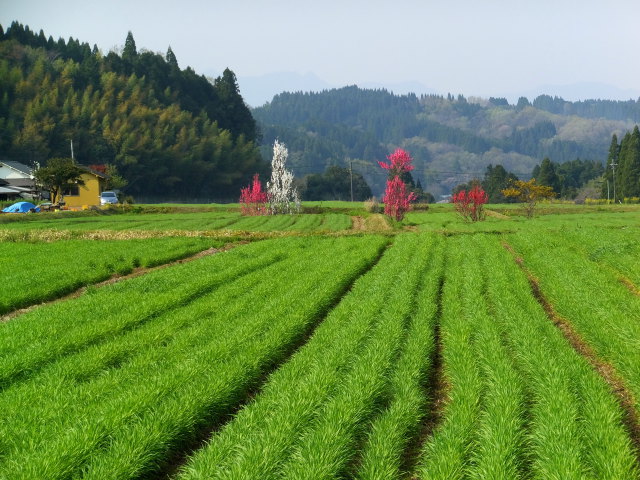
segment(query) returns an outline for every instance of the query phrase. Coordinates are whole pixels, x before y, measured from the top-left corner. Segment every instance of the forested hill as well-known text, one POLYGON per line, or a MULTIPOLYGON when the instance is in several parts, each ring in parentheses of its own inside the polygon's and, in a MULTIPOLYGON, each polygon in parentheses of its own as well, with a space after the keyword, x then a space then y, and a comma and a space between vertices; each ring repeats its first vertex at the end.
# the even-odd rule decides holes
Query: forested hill
POLYGON ((255 122, 240 93, 234 73, 228 69, 213 82, 189 68, 182 69, 170 46, 165 55, 137 49, 133 36, 130 32, 120 53, 112 51, 105 55, 96 47, 72 38, 55 40, 41 31, 36 33, 15 21, 6 31, 0 26, 0 157, 32 165, 45 165, 49 158, 70 156, 70 143, 72 139, 76 160, 84 165, 105 164, 115 165, 122 176, 128 180, 127 194, 170 198, 234 199, 255 172, 265 172, 267 167, 261 158, 256 143, 258 133, 255 122))
POLYGON ((640 120, 640 101, 623 102, 602 100, 569 102, 559 98, 542 95, 531 101, 522 97, 515 106, 500 98, 483 99, 448 96, 395 95, 385 90, 367 90, 350 86, 316 93, 283 93, 275 96, 271 102, 252 111, 260 125, 266 150, 276 137, 288 144, 293 169, 298 176, 323 171, 329 165, 347 166, 351 163, 354 169, 363 174, 375 193, 383 190, 386 173, 377 166, 377 160, 381 160, 396 147, 403 147, 413 155, 416 167, 413 177, 434 194, 448 193, 454 185, 483 175, 487 166, 498 164, 526 179, 545 156, 558 163, 573 161, 577 159, 605 162, 612 134, 623 135, 640 120))

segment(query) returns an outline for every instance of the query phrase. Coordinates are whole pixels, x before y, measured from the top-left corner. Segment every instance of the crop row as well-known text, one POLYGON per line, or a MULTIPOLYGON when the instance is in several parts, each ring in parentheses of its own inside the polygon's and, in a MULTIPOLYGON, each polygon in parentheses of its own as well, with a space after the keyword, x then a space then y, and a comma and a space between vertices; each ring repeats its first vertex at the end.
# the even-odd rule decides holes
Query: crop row
POLYGON ((634 453, 622 422, 622 412, 605 382, 569 344, 549 319, 532 294, 527 279, 495 238, 483 235, 450 237, 440 330, 442 341, 444 373, 448 385, 447 400, 442 422, 424 445, 416 476, 423 479, 501 478, 506 479, 529 478, 637 478, 634 453))
POLYGON ((330 239, 285 239, 244 246, 219 256, 210 257, 105 288, 76 300, 38 310, 0 326, 0 371, 6 380, 0 398, 3 419, 0 423, 0 470, 9 478, 129 478, 156 471, 172 453, 192 441, 201 429, 224 420, 259 383, 262 377, 283 361, 343 294, 357 276, 374 263, 386 241, 378 237, 330 239))
POLYGON ((29 217, 20 222, 16 221, 4 224, 3 228, 15 231, 37 229, 48 229, 82 231, 115 230, 145 230, 160 231, 164 230, 205 231, 227 229, 237 231, 339 231, 351 228, 351 220, 348 215, 336 213, 244 217, 236 212, 208 212, 204 213, 142 214, 121 214, 94 216, 58 217, 49 216, 40 218, 29 217))
POLYGON ((640 287, 640 231, 637 227, 611 228, 598 227, 585 227, 578 229, 558 231, 557 237, 565 245, 582 252, 588 259, 616 272, 632 281, 636 286, 640 287))
MULTIPOLYGON (((634 394, 636 409, 640 409, 640 305, 640 297, 619 281, 618 269, 614 268, 603 268, 603 262, 615 267, 616 258, 605 250, 597 249, 587 253, 578 245, 565 241, 563 236, 531 236, 516 234, 508 237, 508 241, 524 259, 524 264, 538 279, 542 292, 560 315, 569 321, 579 334, 595 351, 600 358, 612 364, 634 394)), ((637 258, 632 257, 622 262, 619 268, 637 269, 637 258)), ((610 249, 616 250, 616 240, 621 233, 607 232, 601 235, 611 235, 610 249)), ((632 251, 637 251, 640 237, 636 231, 634 243, 628 247, 632 251)), ((624 237, 628 240, 634 237, 624 237)))
POLYGON ((213 436, 207 446, 199 451, 183 469, 179 477, 184 479, 213 478, 339 478, 346 475, 364 478, 391 478, 400 474, 403 466, 403 454, 418 428, 425 411, 424 382, 430 370, 434 349, 434 330, 444 242, 439 237, 399 236, 374 269, 358 280, 350 292, 325 320, 307 344, 288 362, 271 376, 263 391, 227 425, 213 436))
POLYGON ((59 297, 83 286, 99 282, 108 278, 115 274, 127 274, 137 267, 151 267, 189 256, 211 247, 220 247, 224 243, 220 240, 206 238, 156 238, 158 239, 103 241, 69 240, 50 242, 0 242, 0 284, 4 285, 0 292, 0 315, 19 308, 59 297))

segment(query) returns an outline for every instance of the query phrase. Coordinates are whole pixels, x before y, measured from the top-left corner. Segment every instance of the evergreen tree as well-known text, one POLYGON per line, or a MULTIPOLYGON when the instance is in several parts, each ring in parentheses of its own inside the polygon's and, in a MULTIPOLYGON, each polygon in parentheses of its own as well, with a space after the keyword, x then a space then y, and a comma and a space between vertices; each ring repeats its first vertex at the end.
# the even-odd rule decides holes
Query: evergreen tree
MULTIPOLYGON (((329 166, 323 174, 312 174, 305 177, 306 189, 304 193, 305 200, 340 200, 347 201, 351 199, 351 173, 348 168, 336 166, 329 166)), ((371 197, 372 193, 370 188, 361 174, 353 171, 353 197, 355 201, 363 201, 371 197)))
POLYGON ((73 138, 76 159, 83 164, 108 164, 118 169, 128 193, 134 195, 196 197, 225 201, 235 198, 240 187, 255 172, 266 173, 267 166, 262 160, 254 142, 240 133, 222 129, 212 113, 223 112, 226 106, 218 97, 215 87, 204 77, 190 70, 184 72, 172 68, 162 55, 149 52, 138 54, 131 34, 126 49, 133 62, 124 60, 114 51, 103 57, 96 48, 92 52, 89 44, 70 38, 68 46, 62 38, 56 43, 50 36, 44 49, 39 45, 44 37, 14 22, 10 39, 6 33, 0 41, 0 50, 3 54, 0 64, 0 148, 10 159, 31 165, 45 165, 47 158, 68 156, 69 138, 73 138))
POLYGON ((489 203, 504 203, 514 201, 509 199, 503 195, 502 190, 507 189, 510 185, 512 181, 519 180, 513 173, 508 172, 503 166, 498 164, 494 168, 491 164, 487 166, 484 177, 481 184, 482 188, 487 194, 489 203))
POLYGON ((545 157, 542 162, 538 173, 535 177, 538 185, 547 186, 551 187, 556 194, 559 194, 561 189, 560 180, 556 172, 555 166, 548 157, 545 157))
POLYGON ((174 68, 179 69, 179 67, 177 59, 171 47, 172 46, 169 46, 166 55, 166 60, 169 65, 174 68))
POLYGON ((122 55, 122 59, 131 62, 133 62, 138 55, 137 51, 136 44, 131 31, 129 31, 126 38, 124 47, 122 55))
POLYGON ((257 127, 256 123, 250 111, 239 92, 239 88, 235 74, 227 67, 221 76, 214 81, 214 87, 223 106, 220 117, 216 118, 220 126, 237 134, 243 134, 248 140, 256 140, 258 136, 257 127))
POLYGON ((517 110, 521 110, 525 108, 526 107, 531 106, 531 104, 527 98, 523 96, 521 97, 519 97, 516 107, 517 110))
POLYGON ((627 134, 623 140, 620 151, 619 170, 619 177, 617 176, 616 182, 619 189, 618 196, 619 199, 635 197, 640 197, 640 132, 637 124, 631 134, 627 134))

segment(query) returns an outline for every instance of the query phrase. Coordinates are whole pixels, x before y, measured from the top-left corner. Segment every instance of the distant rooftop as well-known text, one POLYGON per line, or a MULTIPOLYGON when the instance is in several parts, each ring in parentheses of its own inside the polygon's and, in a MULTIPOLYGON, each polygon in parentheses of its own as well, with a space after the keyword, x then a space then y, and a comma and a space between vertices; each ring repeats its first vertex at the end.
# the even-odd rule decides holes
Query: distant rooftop
POLYGON ((27 175, 31 175, 33 173, 33 169, 30 167, 19 162, 4 160, 0 160, 0 164, 2 164, 27 175))

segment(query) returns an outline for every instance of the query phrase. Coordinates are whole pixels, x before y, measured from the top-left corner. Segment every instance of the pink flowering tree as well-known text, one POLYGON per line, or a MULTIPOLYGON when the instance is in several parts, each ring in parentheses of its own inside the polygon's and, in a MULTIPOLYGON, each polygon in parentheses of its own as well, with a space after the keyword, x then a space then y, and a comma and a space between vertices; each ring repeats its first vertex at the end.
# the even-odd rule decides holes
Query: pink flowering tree
POLYGON ((255 173, 252 183, 248 186, 241 189, 241 193, 240 200, 242 215, 251 216, 265 215, 269 212, 267 206, 268 198, 267 193, 262 190, 262 185, 259 179, 259 175, 255 173))
POLYGON ((412 159, 408 152, 402 149, 398 148, 395 152, 387 157, 390 163, 378 162, 381 167, 389 171, 389 177, 390 179, 396 176, 400 177, 403 173, 408 172, 414 169, 414 167, 411 163, 412 159))
POLYGON ((404 218, 405 213, 411 209, 411 202, 415 201, 416 197, 415 193, 411 192, 407 194, 407 187, 401 178, 403 174, 414 169, 411 156, 405 150, 398 148, 395 152, 387 157, 390 163, 382 162, 378 162, 381 167, 389 171, 389 179, 387 180, 385 193, 382 199, 385 206, 385 214, 400 221, 404 218))
POLYGON ((484 204, 486 204, 488 200, 488 196, 482 188, 477 185, 468 191, 462 190, 452 196, 452 202, 454 203, 456 211, 467 221, 481 221, 485 219, 484 204))

